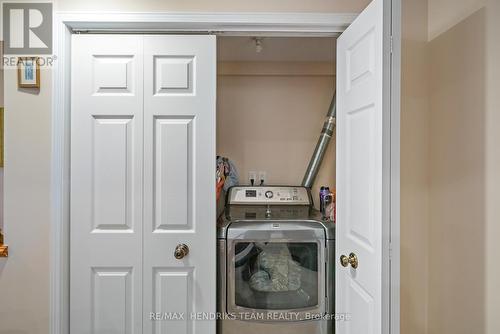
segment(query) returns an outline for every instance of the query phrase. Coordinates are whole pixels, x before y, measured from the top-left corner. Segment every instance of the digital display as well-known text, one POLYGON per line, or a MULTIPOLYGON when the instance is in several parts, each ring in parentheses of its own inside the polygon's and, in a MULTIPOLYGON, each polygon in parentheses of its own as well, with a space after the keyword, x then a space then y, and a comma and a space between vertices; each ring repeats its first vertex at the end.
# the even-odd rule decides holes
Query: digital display
POLYGON ((255 190, 246 190, 246 197, 249 198, 247 197, 251 197, 255 198, 257 195, 257 191, 255 190))

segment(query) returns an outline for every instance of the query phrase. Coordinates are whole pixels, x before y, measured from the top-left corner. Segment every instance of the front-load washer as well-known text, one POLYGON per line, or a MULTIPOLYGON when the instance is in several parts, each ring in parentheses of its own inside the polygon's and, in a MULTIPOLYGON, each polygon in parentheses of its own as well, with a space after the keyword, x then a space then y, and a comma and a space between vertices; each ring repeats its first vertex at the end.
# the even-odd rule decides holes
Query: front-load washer
POLYGON ((217 231, 218 241, 218 334, 254 334, 258 333, 289 334, 330 334, 334 332, 333 316, 334 310, 334 250, 335 231, 334 224, 321 219, 320 213, 314 209, 310 190, 304 187, 284 186, 237 186, 229 189, 225 211, 219 218, 217 231))

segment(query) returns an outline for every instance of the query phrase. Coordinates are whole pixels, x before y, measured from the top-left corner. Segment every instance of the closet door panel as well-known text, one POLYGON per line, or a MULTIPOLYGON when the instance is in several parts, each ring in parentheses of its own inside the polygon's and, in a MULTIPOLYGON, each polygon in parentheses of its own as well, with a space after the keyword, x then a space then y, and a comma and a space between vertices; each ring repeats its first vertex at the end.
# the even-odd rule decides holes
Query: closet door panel
POLYGON ((192 230, 193 226, 194 207, 193 166, 192 162, 194 153, 193 140, 194 120, 190 118, 162 118, 155 118, 154 155, 154 180, 157 185, 154 190, 154 203, 155 207, 154 222, 157 232, 163 230, 192 230))
POLYGON ((382 0, 373 0, 367 7, 342 34, 337 41, 337 204, 336 245, 337 262, 343 255, 342 265, 336 266, 336 313, 351 315, 351 321, 336 321, 336 332, 344 334, 379 334, 387 332, 389 317, 389 265, 388 228, 390 224, 391 143, 390 132, 391 109, 389 104, 391 92, 390 74, 391 70, 390 31, 386 20, 390 20, 390 1, 382 0))
POLYGON ((191 317, 192 313, 215 312, 216 300, 216 273, 215 155, 216 42, 214 36, 144 36, 144 131, 145 136, 144 187, 144 248, 144 280, 153 284, 144 284, 144 305, 145 317, 152 313, 177 312, 185 316, 185 322, 157 320, 144 322, 144 333, 215 334, 215 321, 194 321, 191 317), (189 249, 189 253, 181 259, 174 257, 175 246, 185 244, 189 249))
POLYGON ((72 334, 105 333, 142 333, 142 196, 143 179, 142 175, 143 155, 143 77, 142 36, 112 35, 72 35, 72 62, 71 149, 70 238, 70 330, 72 334))

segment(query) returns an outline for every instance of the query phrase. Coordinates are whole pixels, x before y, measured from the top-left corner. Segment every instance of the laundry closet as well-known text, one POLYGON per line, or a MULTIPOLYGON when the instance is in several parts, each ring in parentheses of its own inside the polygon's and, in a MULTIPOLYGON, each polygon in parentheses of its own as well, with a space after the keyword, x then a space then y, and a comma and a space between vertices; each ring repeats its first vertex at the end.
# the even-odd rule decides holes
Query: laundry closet
MULTIPOLYGON (((267 185, 300 185, 322 129, 335 89, 335 75, 336 37, 296 37, 228 36, 218 36, 217 46, 217 154, 227 157, 233 161, 238 171, 240 184, 250 184, 250 175, 255 174, 255 184, 259 186, 263 172, 267 185)), ((335 187, 335 133, 327 149, 312 190, 316 207, 318 207, 319 186, 329 186, 332 191, 335 187)))
POLYGON ((218 161, 218 177, 221 170, 237 169, 240 178, 235 185, 234 174, 222 179, 227 194, 219 195, 218 211, 226 198, 225 209, 217 220, 218 314, 235 316, 233 320, 223 319, 218 322, 217 334, 268 332, 296 334, 332 334, 334 322, 317 318, 334 311, 334 266, 327 258, 334 258, 335 240, 332 203, 333 195, 328 191, 329 204, 325 205, 327 191, 323 190, 323 215, 313 208, 313 198, 319 207, 319 186, 327 186, 333 190, 335 179, 335 142, 328 143, 334 135, 334 103, 336 39, 331 37, 303 37, 219 36, 217 42, 217 155, 227 157, 229 161, 218 161), (316 187, 311 180, 303 187, 303 177, 310 172, 308 167, 310 159, 319 164, 321 180, 316 178, 316 187), (323 148, 315 150, 320 137, 324 143, 323 148), (313 152, 323 152, 314 158, 313 152))
MULTIPOLYGON (((393 48, 391 35, 392 9, 386 0, 373 0, 357 18, 340 14, 333 19, 319 14, 310 25, 290 14, 297 24, 292 26, 278 14, 256 15, 231 21, 231 16, 155 16, 150 20, 166 20, 160 24, 136 21, 133 14, 107 22, 87 23, 68 31, 62 43, 66 53, 61 95, 70 95, 62 104, 66 107, 63 147, 69 150, 63 184, 69 183, 65 197, 68 202, 64 246, 68 246, 69 333, 144 333, 215 334, 217 303, 217 260, 216 155, 230 158, 238 171, 240 184, 249 184, 252 174, 256 185, 300 186, 336 93, 336 128, 311 191, 317 207, 318 188, 324 184, 337 191, 337 221, 321 231, 304 227, 312 222, 307 219, 293 229, 286 225, 290 236, 307 230, 316 237, 305 241, 316 246, 291 245, 296 256, 306 252, 311 255, 295 262, 308 261, 309 284, 316 287, 300 316, 314 309, 314 316, 332 316, 332 311, 352 315, 352 321, 334 322, 338 334, 388 333, 390 276, 389 237, 398 223, 399 111, 393 89, 399 94, 397 76, 399 63, 392 60, 393 48), (165 319, 171 314, 183 314, 182 319, 165 319), (335 242, 328 253, 322 245, 335 242), (324 28, 323 33, 310 33, 324 28)), ((286 189, 286 200, 306 203, 309 188, 286 189)), ((281 224, 271 225, 271 235, 279 240, 281 224)), ((256 190, 239 189, 245 198, 256 197, 256 190)), ((273 202, 281 198, 266 190, 265 197, 273 202)), ((333 327, 331 318, 328 327, 316 326, 321 334, 333 327)), ((233 269, 218 276, 226 279, 238 271, 233 269)), ((229 280, 228 291, 238 282, 229 280)), ((264 208, 266 218, 274 214, 264 208)))

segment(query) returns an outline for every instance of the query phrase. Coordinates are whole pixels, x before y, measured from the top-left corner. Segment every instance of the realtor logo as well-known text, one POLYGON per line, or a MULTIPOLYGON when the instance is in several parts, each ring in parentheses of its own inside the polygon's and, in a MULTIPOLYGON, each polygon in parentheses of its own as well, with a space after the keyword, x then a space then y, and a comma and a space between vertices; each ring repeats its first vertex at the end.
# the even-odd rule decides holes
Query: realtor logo
POLYGON ((29 55, 48 54, 52 54, 52 3, 17 3, 3 3, 3 28, 4 54, 29 55))

